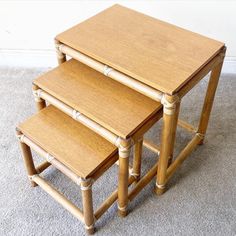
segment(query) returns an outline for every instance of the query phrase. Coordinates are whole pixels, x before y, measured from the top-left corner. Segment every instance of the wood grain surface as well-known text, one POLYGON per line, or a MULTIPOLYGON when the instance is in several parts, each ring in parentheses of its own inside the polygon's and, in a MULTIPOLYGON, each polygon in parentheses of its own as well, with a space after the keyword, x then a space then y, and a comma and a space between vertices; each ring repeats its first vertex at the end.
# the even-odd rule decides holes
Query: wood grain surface
POLYGON ((178 90, 212 58, 217 54, 224 45, 220 42, 189 31, 137 12, 119 5, 114 5, 104 11, 58 35, 56 39, 65 44, 81 52, 126 74, 165 93, 172 94, 178 90))
POLYGON ((40 111, 24 122, 17 126, 25 135, 42 148, 64 164, 66 166, 81 177, 85 178, 91 175, 111 158, 114 158, 114 162, 118 159, 117 148, 113 145, 92 131, 63 113, 54 107, 50 105, 49 106, 40 111))
POLYGON ((94 121, 98 123, 110 131, 121 137, 126 138, 131 135, 162 108, 161 104, 107 77, 102 74, 75 60, 71 59, 49 72, 35 80, 34 83, 41 88, 61 101, 82 113, 94 121))

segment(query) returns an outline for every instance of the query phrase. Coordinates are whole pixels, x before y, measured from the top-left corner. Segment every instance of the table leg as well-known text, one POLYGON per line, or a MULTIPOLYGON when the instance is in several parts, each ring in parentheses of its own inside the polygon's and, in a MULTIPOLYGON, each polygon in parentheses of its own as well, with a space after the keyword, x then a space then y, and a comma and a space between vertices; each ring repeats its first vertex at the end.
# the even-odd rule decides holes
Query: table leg
POLYGON ((132 174, 135 178, 135 182, 137 183, 139 181, 141 172, 141 165, 142 151, 143 143, 143 139, 140 139, 134 146, 134 150, 133 163, 131 176, 132 174))
POLYGON ((163 100, 162 98, 163 110, 163 124, 161 142, 161 146, 160 155, 159 159, 158 164, 157 178, 155 191, 157 195, 162 195, 160 194, 164 193, 166 181, 167 173, 168 162, 170 158, 170 157, 173 153, 174 141, 177 125, 178 116, 179 110, 179 104, 176 107, 176 105, 177 101, 179 103, 178 98, 177 96, 173 95, 174 96, 164 95, 163 100))
POLYGON ((127 215, 128 195, 128 188, 129 168, 129 158, 131 146, 131 141, 129 140, 121 140, 119 148, 119 173, 118 192, 118 214, 123 217, 124 217, 127 215))
POLYGON ((83 207, 84 220, 86 232, 89 234, 93 234, 94 232, 94 218, 93 209, 92 190, 92 180, 90 179, 82 179, 81 184, 82 195, 83 207))
POLYGON ((46 103, 45 100, 42 99, 35 94, 36 92, 39 88, 37 85, 33 84, 33 93, 36 104, 36 107, 38 111, 39 111, 44 108, 46 107, 46 103))
MULTIPOLYGON (((19 138, 20 146, 22 153, 26 170, 29 177, 34 175, 37 174, 37 171, 34 164, 30 147, 21 141, 21 139, 19 138)), ((19 137, 23 134, 17 129, 16 130, 16 135, 19 137)), ((38 185, 33 181, 31 181, 31 186, 34 187, 38 185)))
MULTIPOLYGON (((197 133, 198 133, 204 137, 206 132, 213 104, 214 98, 218 83, 221 72, 223 61, 222 62, 212 69, 211 74, 209 81, 207 90, 201 115, 197 133)), ((198 144, 203 144, 204 139, 202 139, 202 141, 198 144)))
POLYGON ((178 101, 177 103, 176 101, 176 106, 175 111, 173 115, 173 121, 171 129, 171 137, 172 135, 170 146, 170 153, 168 162, 168 166, 172 163, 173 157, 173 155, 175 143, 176 130, 177 130, 178 119, 180 108, 180 101, 178 101))
POLYGON ((66 55, 59 50, 60 41, 59 43, 59 41, 55 39, 55 45, 57 56, 58 63, 59 65, 66 61, 66 55))

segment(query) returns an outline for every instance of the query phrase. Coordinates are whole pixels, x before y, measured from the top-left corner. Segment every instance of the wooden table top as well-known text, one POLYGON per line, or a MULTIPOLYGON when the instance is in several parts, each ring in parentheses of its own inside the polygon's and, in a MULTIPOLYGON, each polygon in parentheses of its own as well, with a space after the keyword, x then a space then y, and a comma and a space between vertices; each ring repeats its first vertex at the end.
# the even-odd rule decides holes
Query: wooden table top
POLYGON ((217 54, 224 45, 223 43, 217 41, 189 31, 159 20, 137 12, 119 5, 115 5, 85 21, 58 35, 56 39, 71 47, 140 81, 160 91, 170 94, 172 94, 179 90, 189 80, 209 61, 217 54))
POLYGON ((63 163, 66 166, 75 173, 81 177, 85 178, 92 175, 100 167, 113 157, 115 162, 118 159, 117 148, 109 142, 72 118, 50 105, 20 124, 18 127, 22 132, 24 134, 47 152, 63 163))
POLYGON ((91 119, 122 138, 126 138, 130 136, 152 117, 162 110, 162 105, 159 103, 123 85, 79 62, 73 59, 71 59, 45 74, 34 81, 34 83, 47 92, 61 101, 85 115, 91 119))

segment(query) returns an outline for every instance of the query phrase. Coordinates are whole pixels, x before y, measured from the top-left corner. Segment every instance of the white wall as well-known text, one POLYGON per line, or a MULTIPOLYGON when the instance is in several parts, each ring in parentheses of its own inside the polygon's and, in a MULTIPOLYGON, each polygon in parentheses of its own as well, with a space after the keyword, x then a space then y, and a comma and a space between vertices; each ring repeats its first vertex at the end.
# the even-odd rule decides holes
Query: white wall
POLYGON ((236 72, 236 1, 218 0, 198 1, 190 0, 180 1, 176 0, 172 1, 148 0, 144 1, 137 1, 133 0, 127 1, 100 0, 74 1, 61 1, 57 0, 51 1, 0 1, 0 65, 17 66, 56 66, 53 41, 55 35, 95 14, 100 11, 116 3, 135 9, 144 13, 169 22, 185 28, 222 41, 226 43, 228 49, 227 54, 225 70, 229 72, 236 72))

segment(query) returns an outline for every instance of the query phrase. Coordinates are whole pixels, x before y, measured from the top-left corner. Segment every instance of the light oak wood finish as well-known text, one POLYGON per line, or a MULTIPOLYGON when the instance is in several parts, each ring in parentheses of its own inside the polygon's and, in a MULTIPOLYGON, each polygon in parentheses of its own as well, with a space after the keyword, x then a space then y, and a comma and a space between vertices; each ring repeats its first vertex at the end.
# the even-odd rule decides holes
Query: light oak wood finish
MULTIPOLYGON (((154 19, 120 6, 116 5, 109 9, 57 36, 58 41, 64 44, 59 50, 77 59, 114 79, 111 75, 116 68, 115 73, 123 73, 145 84, 150 86, 167 95, 177 95, 180 99, 189 91, 215 66, 222 61, 222 55, 225 49, 223 43, 207 38, 154 19), (105 40, 100 40, 104 37, 108 38, 108 31, 111 36, 108 41, 113 43, 106 48, 105 40), (83 38, 86 35, 94 35, 90 39, 95 41, 92 45, 83 38), (132 24, 137 24, 142 30, 138 31, 134 25, 131 30, 126 31, 132 24), (116 29, 116 24, 111 25, 119 19, 120 28, 116 29), (133 43, 134 40, 126 40, 134 36, 139 39, 133 43), (77 34, 81 37, 72 38, 69 34, 77 34), (111 67, 104 70, 104 64, 111 67), (151 62, 143 59, 152 58, 151 62), (142 54, 137 50, 142 50, 142 54), (132 20, 129 19, 132 14, 132 20)), ((170 165, 173 156, 176 128, 178 120, 179 104, 175 107, 173 116, 165 112, 166 107, 161 98, 161 101, 164 106, 164 125, 162 135, 162 144, 157 181, 157 193, 163 193, 167 178, 167 157, 170 165)), ((207 126, 209 117, 200 122, 200 127, 207 126)), ((180 121, 180 125, 190 130, 191 127, 185 123, 180 121)), ((148 92, 146 95, 153 98, 148 92)), ((122 80, 118 81, 125 84, 122 80)), ((137 90, 142 92, 140 88, 137 90)))
MULTIPOLYGON (((206 74, 208 70, 211 70, 211 74, 205 98, 200 120, 199 126, 197 132, 192 126, 187 123, 179 120, 179 125, 191 132, 196 132, 196 134, 193 138, 187 145, 180 153, 176 158, 172 164, 169 163, 170 165, 168 169, 166 167, 166 159, 160 159, 157 177, 157 182, 156 193, 161 195, 164 191, 165 185, 171 177, 196 147, 198 145, 203 143, 204 138, 207 127, 209 121, 210 113, 212 108, 214 97, 218 83, 225 53, 226 49, 225 46, 222 50, 210 64, 206 65, 197 77, 194 83, 191 82, 181 89, 183 90, 177 94, 181 97, 186 93, 199 81, 202 76, 206 74)), ((179 107, 172 117, 172 121, 168 124, 165 120, 166 114, 164 114, 164 122, 162 138, 167 140, 161 143, 164 147, 168 142, 169 139, 171 145, 167 145, 167 146, 161 154, 166 156, 169 155, 168 151, 171 153, 169 149, 173 148, 174 133, 173 132, 176 128, 176 117, 179 107), (168 129, 170 136, 168 139, 168 129), (166 122, 168 125, 165 125, 166 122)))
POLYGON ((113 79, 118 82, 127 86, 139 92, 144 95, 149 97, 157 101, 160 101, 162 97, 163 93, 155 89, 124 74, 90 57, 66 45, 62 44, 60 44, 58 48, 58 50, 75 59, 103 74, 108 77, 113 79))
POLYGON ((173 115, 171 131, 171 141, 169 145, 170 145, 170 153, 168 163, 168 165, 170 165, 172 161, 173 157, 174 148, 175 144, 176 131, 177 129, 178 119, 180 108, 180 101, 178 100, 175 105, 175 111, 173 115))
POLYGON ((119 153, 119 169, 118 196, 118 212, 119 216, 124 217, 127 215, 128 197, 128 189, 129 169, 129 158, 131 146, 131 140, 122 140, 120 144, 119 153))
POLYGON ((45 100, 42 99, 37 96, 36 95, 35 93, 39 88, 37 85, 33 84, 32 89, 33 89, 33 93, 36 104, 37 111, 38 111, 46 107, 46 103, 45 100))
MULTIPOLYGON (((106 129, 83 114, 77 111, 71 107, 62 102, 48 93, 41 89, 38 89, 36 92, 37 96, 45 100, 50 104, 51 104, 56 107, 63 112, 92 130, 98 134, 103 137, 116 146, 119 147, 120 143, 120 141, 123 139, 118 136, 110 131, 106 129)), ((155 114, 142 126, 138 129, 137 130, 131 137, 134 143, 136 143, 143 135, 145 133, 162 117, 162 109, 155 114)))
MULTIPOLYGON (((124 174, 128 168, 129 171, 128 161, 129 162, 128 158, 129 156, 129 151, 124 148, 127 145, 121 143, 130 143, 131 140, 128 139, 126 140, 119 137, 115 137, 113 133, 110 133, 110 131, 106 130, 98 124, 86 117, 82 114, 74 110, 70 106, 66 105, 59 100, 42 90, 38 90, 36 94, 41 98, 46 99, 49 103, 54 105, 61 110, 75 119, 84 124, 88 127, 96 132, 101 135, 109 141, 116 145, 119 149, 119 163, 121 163, 119 170, 119 178, 118 193, 119 191, 118 197, 119 203, 118 207, 120 216, 124 216, 127 214, 128 192, 128 171, 125 176, 124 174), (74 116, 74 112, 80 114, 74 116), (126 160, 124 160, 123 154, 125 154, 126 160)), ((135 142, 140 139, 145 132, 158 120, 161 119, 162 111, 158 111, 158 113, 153 115, 146 123, 137 130, 132 137, 132 140, 135 142)))
POLYGON ((19 125, 18 128, 23 132, 37 144, 68 167, 75 173, 84 178, 88 177, 91 175, 111 158, 115 157, 114 162, 117 161, 117 148, 113 145, 95 133, 66 115, 62 112, 52 106, 49 106, 42 110, 37 114, 33 116, 25 122, 19 125), (64 146, 71 148, 65 150, 64 146))
MULTIPOLYGON (((64 44, 59 50, 91 66, 97 70, 104 73, 109 76, 116 69, 115 73, 122 72, 158 90, 167 94, 173 94, 178 92, 180 97, 186 93, 209 71, 213 68, 213 63, 218 64, 217 59, 221 60, 220 55, 222 49, 224 49, 224 44, 154 19, 117 5, 109 9, 59 35, 57 39, 64 44), (121 30, 114 30, 112 24, 120 17, 119 26, 125 29, 134 23, 130 20, 124 24, 125 16, 130 16, 131 14, 139 26, 145 24, 142 30, 146 30, 148 42, 145 42, 143 35, 137 35, 139 47, 134 50, 131 48, 136 43, 130 43, 132 40, 128 42, 127 38, 134 35, 137 31, 137 27, 133 27, 136 32, 127 33, 120 38, 119 41, 115 41, 117 37, 111 38, 117 33, 122 34, 121 30), (111 36, 109 39, 114 40, 110 50, 100 50, 105 42, 98 40, 92 45, 87 43, 82 37, 87 34, 93 34, 94 38, 99 37, 108 36, 108 30, 111 36), (149 62, 145 64, 141 58, 144 54, 146 58, 152 58, 152 62, 155 62, 155 67, 149 62), (153 49, 154 53, 158 52, 158 58, 154 58, 150 51, 146 54, 149 48, 153 49), (111 67, 104 71, 102 63, 106 64, 111 67), (170 47, 163 50, 163 43, 167 43, 170 47), (145 70, 141 71, 139 70, 143 66, 134 63, 143 63, 145 70), (130 55, 137 60, 125 60, 130 55), (115 67, 120 63, 124 67, 115 67), (140 48, 142 52, 135 54, 140 48), (121 51, 122 59, 118 57, 121 51), (151 39, 150 35, 157 36, 151 39), (160 48, 151 48, 154 45, 160 48), (69 37, 72 32, 74 37, 69 37), (80 49, 80 43, 84 45, 80 49), (104 60, 104 54, 108 59, 104 60), (94 30, 87 31, 89 28, 94 30), (79 34, 80 38, 75 35, 79 34), (144 71, 145 76, 141 73, 144 71), (126 49, 122 51, 122 47, 126 49), (196 55, 195 51, 199 52, 196 55)), ((160 160, 158 179, 157 184, 160 188, 156 191, 162 194, 166 180, 166 170, 167 172, 166 158, 169 158, 170 165, 173 155, 176 129, 180 103, 178 103, 173 116, 168 118, 169 114, 164 115, 164 121, 167 125, 163 126, 162 144, 165 139, 162 149, 160 160)), ((161 101, 164 106, 164 113, 165 113, 165 104, 161 101)), ((122 80, 120 82, 125 84, 122 80)))
POLYGON ((59 43, 59 41, 55 39, 54 41, 55 45, 56 53, 58 64, 61 64, 65 62, 66 60, 66 55, 59 50, 60 41, 59 43))
POLYGON ((222 48, 219 53, 206 64, 193 78, 180 89, 179 89, 177 93, 178 93, 179 98, 181 98, 185 96, 190 90, 196 86, 198 82, 204 78, 210 71, 220 63, 222 63, 224 60, 225 53, 226 49, 226 47, 222 47, 222 48))
MULTIPOLYGON (((21 137, 22 148, 28 173, 31 181, 39 185, 74 215, 85 223, 85 228, 89 234, 94 233, 94 223, 118 198, 118 210, 120 216, 126 216, 128 201, 133 199, 152 179, 157 173, 156 194, 164 193, 166 183, 196 146, 202 142, 207 126, 220 73, 225 50, 224 44, 185 30, 123 7, 116 5, 56 37, 55 43, 59 67, 36 80, 33 89, 39 113, 18 127, 20 131, 30 137, 21 137), (182 97, 196 85, 210 69, 212 72, 198 130, 195 136, 171 164, 174 146, 180 102, 178 98, 182 97), (38 174, 48 167, 50 163, 82 187, 83 212, 69 201, 45 181, 38 174), (162 104, 164 124, 163 128, 159 161, 140 179, 142 143, 143 134, 162 116, 162 104), (93 212, 92 189, 92 183, 117 161, 119 155, 119 179, 118 188, 102 204, 97 211, 93 212), (35 168, 29 147, 35 150, 49 161, 35 168), (133 168, 129 177, 129 161, 130 147, 135 144, 133 168), (52 106, 45 108, 46 104, 45 100, 54 105, 73 118, 74 120, 52 106), (66 62, 66 54, 86 64, 84 65, 73 59, 66 62), (129 193, 128 188, 135 180, 136 184, 129 193), (90 129, 73 121, 78 120, 90 129), (70 147, 65 152, 64 146, 70 147), (99 135, 106 138, 109 142, 103 139, 99 135)), ((143 143, 154 152, 159 153, 158 148, 147 142, 143 143)), ((182 127, 192 130, 189 125, 180 121, 182 127)))
POLYGON ((217 41, 175 26, 134 11, 119 5, 115 5, 110 8, 60 34, 55 39, 97 60, 158 90, 169 94, 173 94, 181 87, 189 81, 193 76, 217 54, 224 45, 223 43, 217 41))
MULTIPOLYGON (((117 148, 93 132, 72 119, 68 116, 51 105, 43 109, 23 123, 19 124, 17 130, 17 136, 20 142, 27 170, 29 177, 33 184, 38 184, 57 201, 75 216, 85 223, 85 228, 88 234, 94 233, 94 226, 95 220, 93 211, 92 190, 92 183, 113 164, 117 161, 118 157, 117 152, 117 148), (55 167, 76 183, 81 186, 83 205, 83 212, 49 184, 42 178, 38 175, 37 170, 34 165, 30 149, 31 148, 42 156, 55 167), (103 159, 100 155, 104 155, 103 159), (97 163, 97 167, 93 166, 97 163)), ((115 194, 112 194, 98 209, 97 216, 100 217, 118 197, 119 199, 119 208, 122 216, 126 214, 126 210, 128 198, 128 186, 134 181, 134 177, 126 176, 128 164, 128 160, 131 144, 131 140, 121 140, 119 149, 120 165, 119 184, 115 194)), ((38 167, 40 171, 50 165, 44 163, 38 167)))
POLYGON ((176 108, 176 103, 179 103, 178 98, 177 96, 173 96, 165 95, 165 98, 167 103, 164 107, 163 120, 163 124, 161 140, 161 146, 160 155, 158 163, 157 179, 156 184, 155 190, 158 195, 160 195, 164 193, 166 181, 166 175, 169 159, 173 152, 173 145, 174 141, 173 141, 177 124, 178 117, 179 107, 176 108))
MULTIPOLYGON (((173 62, 172 67, 163 71, 159 70, 157 71, 163 74, 154 78, 158 78, 158 83, 154 84, 152 82, 145 80, 149 76, 139 79, 137 75, 132 74, 136 68, 134 64, 137 57, 128 63, 128 61, 122 60, 127 64, 123 65, 126 70, 131 64, 132 68, 131 74, 125 70, 122 70, 122 68, 116 67, 112 64, 108 64, 114 62, 117 58, 118 53, 110 53, 110 57, 107 61, 100 58, 99 56, 104 55, 107 51, 100 51, 101 47, 100 46, 104 41, 100 42, 98 41, 99 46, 96 51, 95 54, 91 54, 91 51, 84 51, 77 47, 81 42, 81 38, 73 44, 71 44, 71 41, 64 41, 63 37, 69 34, 74 31, 77 31, 77 33, 84 34, 89 33, 82 30, 84 24, 88 29, 90 25, 92 28, 94 22, 98 23, 100 18, 101 22, 100 21, 101 25, 113 23, 112 18, 113 20, 113 14, 109 14, 113 11, 115 15, 123 14, 126 10, 132 12, 132 11, 119 6, 115 6, 96 16, 58 36, 59 38, 62 37, 59 41, 65 44, 64 48, 68 47, 68 51, 63 51, 66 53, 70 53, 73 49, 69 48, 68 45, 75 49, 71 55, 77 57, 76 50, 77 50, 79 55, 82 52, 86 56, 90 56, 90 62, 92 68, 94 65, 91 61, 93 58, 97 60, 99 64, 99 68, 95 68, 102 73, 102 67, 101 62, 110 66, 111 67, 111 71, 108 76, 114 71, 114 68, 119 70, 118 73, 122 72, 128 75, 157 89, 162 92, 172 94, 176 93, 180 98, 182 97, 190 90, 215 66, 222 61, 222 55, 225 49, 224 44, 201 36, 191 32, 186 31, 159 21, 159 25, 157 28, 161 25, 158 33, 164 33, 161 30, 165 29, 166 31, 163 35, 167 38, 163 42, 169 42, 168 38, 170 35, 171 40, 175 40, 171 45, 174 49, 178 49, 183 48, 178 53, 174 52, 174 57, 172 58, 173 54, 165 48, 165 52, 169 54, 163 58, 159 58, 159 62, 164 63, 166 62, 165 59, 170 59, 171 57, 171 62, 173 62), (180 78, 179 75, 184 75, 181 70, 183 67, 186 73, 184 77, 180 78), (176 33, 178 33, 177 36, 181 38, 182 41, 176 40, 176 33), (185 39, 189 43, 180 45, 185 39), (104 19, 111 17, 109 23, 104 19), (175 65, 179 71, 178 71, 176 75, 175 65), (173 74, 169 74, 169 71, 175 73, 173 74), (167 24, 170 27, 168 32, 167 24), (169 76, 168 79, 164 76, 169 76), (194 53, 198 51, 198 54, 194 53)), ((177 119, 175 116, 170 123, 171 130, 171 136, 169 145, 170 152, 169 159, 169 163, 170 165, 173 156, 173 152, 175 137, 176 128, 171 127, 176 127, 177 119)), ((144 73, 151 72, 150 77, 152 80, 151 76, 155 75, 155 71, 151 70, 150 69, 149 65, 145 65, 144 73)), ((129 45, 129 47, 126 51, 132 56, 135 54, 132 51, 132 46, 134 45, 129 45)), ((191 127, 185 123, 180 121, 179 124, 186 128, 190 130, 191 127)), ((115 49, 108 52, 122 52, 116 48, 112 48, 115 49)), ((144 16, 140 17, 140 21, 141 23, 145 22, 144 16)), ((142 44, 143 37, 140 36, 138 42, 138 43, 142 44)), ((95 37, 101 33, 95 30, 91 32, 96 34, 95 37)), ((124 60, 125 56, 126 55, 123 50, 122 56, 124 60)), ((112 29, 114 34, 117 33, 113 29, 108 27, 111 32, 112 29)), ((161 69, 165 68, 165 64, 161 64, 161 69)), ((122 45, 122 39, 119 39, 118 45, 121 42, 122 45)), ((153 98, 148 92, 146 95, 153 98)), ((143 61, 139 57, 139 62, 141 61, 143 65, 143 61)), ((148 45, 144 48, 148 51, 148 45)), ((82 63, 86 63, 87 58, 84 62, 82 59, 82 63)), ((171 64, 168 60, 168 65, 172 65, 171 64)), ((161 52, 157 55, 163 55, 161 52)), ((92 48, 88 45, 89 50, 92 48)), ((138 27, 134 27, 135 31, 138 27)), ((125 36, 121 37, 125 40, 125 36)), ((106 26, 103 32, 106 31, 106 26)), ((140 13, 134 13, 138 15, 140 13)), ((156 52, 158 50, 152 50, 156 52)), ((140 65, 139 68, 143 68, 140 65)), ((162 168, 166 170, 166 167, 162 168)), ((146 19, 147 23, 149 21, 146 19)), ((111 36, 113 34, 110 32, 111 36)), ((143 51, 145 51, 143 47, 143 51)), ((119 82, 123 83, 122 81, 119 82)))
MULTIPOLYGON (((142 128, 141 127, 141 129, 142 129, 142 128)), ((137 135, 137 137, 138 137, 138 136, 137 135)))
MULTIPOLYGON (((24 161, 25 167, 27 171, 28 176, 30 176, 36 174, 37 174, 37 169, 36 169, 33 161, 32 154, 30 149, 25 143, 21 142, 19 142, 22 154, 24 161)), ((17 127, 16 131, 16 135, 19 137, 22 133, 17 127)), ((31 181, 31 186, 34 187, 38 185, 35 182, 31 181)))
MULTIPOLYGON (((212 108, 215 95, 221 71, 223 64, 223 62, 222 62, 219 64, 212 70, 205 98, 200 119, 199 127, 197 132, 203 135, 204 136, 206 132, 212 108)), ((202 144, 204 139, 203 138, 200 144, 202 144)))
POLYGON ((83 180, 82 179, 81 186, 82 196, 83 206, 84 220, 86 232, 89 234, 93 234, 94 232, 94 219, 93 208, 92 189, 92 183, 91 179, 85 180, 87 179, 83 180))
MULTIPOLYGON (((33 184, 37 184, 41 187, 58 202, 76 217, 80 220, 85 223, 85 228, 88 234, 94 233, 94 222, 116 201, 119 195, 119 209, 120 215, 125 216, 126 212, 128 193, 127 189, 135 180, 135 176, 126 177, 128 162, 127 162, 129 155, 131 144, 131 140, 121 140, 119 149, 120 163, 119 184, 118 189, 113 192, 101 205, 95 213, 93 213, 92 188, 92 183, 113 164, 117 158, 115 160, 110 158, 100 169, 97 169, 95 173, 88 178, 82 178, 70 170, 71 166, 71 162, 66 162, 65 166, 60 160, 56 158, 36 143, 38 143, 45 147, 45 145, 41 138, 38 140, 38 129, 42 129, 42 126, 39 121, 43 119, 43 122, 49 123, 53 126, 55 122, 65 126, 67 131, 71 129, 77 129, 76 126, 72 126, 70 122, 68 122, 69 116, 65 120, 66 115, 61 112, 51 105, 43 109, 23 123, 18 126, 17 131, 17 136, 21 144, 24 148, 22 150, 25 157, 25 162, 29 177, 33 184), (83 205, 83 211, 82 211, 72 203, 62 194, 36 173, 42 171, 51 164, 63 173, 77 184, 81 186, 83 205), (35 170, 33 160, 31 155, 30 148, 37 152, 39 155, 44 157, 48 161, 43 163, 35 170), (55 116, 57 116, 62 122, 55 121, 55 116), (29 139, 26 134, 32 136, 29 139), (47 117, 47 121, 45 121, 45 117, 47 117)), ((62 130, 58 129, 57 132, 47 132, 47 135, 52 139, 56 139, 62 145, 60 141, 62 134, 62 130)), ((149 173, 147 178, 145 176, 140 180, 142 185, 138 185, 138 189, 135 192, 135 196, 141 189, 141 187, 146 185, 151 179, 149 173)), ((67 146, 63 146, 67 150, 72 150, 67 146)), ((77 152, 77 157, 80 157, 79 152, 77 152)), ((90 135, 96 135, 95 133, 91 133, 90 135)), ((84 130, 80 130, 80 132, 84 132, 84 130)), ((64 143, 64 145, 68 145, 68 143, 64 143)), ((114 156, 118 156, 116 152, 114 156)), ((54 144, 51 143, 48 147, 54 144)), ((78 122, 72 121, 76 124, 78 122)), ((77 143, 80 142, 78 138, 77 143)), ((44 127, 48 130, 47 126, 44 127)))
POLYGON ((136 180, 136 184, 139 181, 141 173, 141 164, 142 152, 143 142, 143 138, 141 138, 134 146, 134 150, 133 163, 132 174, 135 178, 136 180))
MULTIPOLYGON (((101 217, 110 206, 118 199, 119 189, 115 190, 99 207, 94 214, 94 218, 92 212, 92 198, 91 196, 92 192, 84 192, 83 197, 84 206, 85 206, 87 213, 85 214, 77 207, 67 199, 59 192, 42 178, 37 174, 28 176, 33 183, 38 184, 50 195, 77 218, 86 223, 85 227, 88 233, 90 234, 94 232, 94 221, 101 217)), ((78 180, 78 176, 75 176, 75 174, 65 167, 62 163, 58 165, 60 162, 50 155, 44 150, 32 141, 26 136, 20 132, 18 137, 20 141, 33 149, 38 153, 50 161, 53 165, 64 173, 70 178, 78 184, 80 184, 83 191, 91 190, 92 185, 92 180, 95 181, 94 176, 98 176, 93 174, 92 178, 78 180), (63 165, 63 169, 61 168, 63 165)), ((129 194, 129 200, 132 200, 151 180, 156 174, 157 165, 156 163, 145 176, 141 178, 137 184, 132 190, 129 194)), ((135 176, 130 176, 128 180, 128 187, 135 181, 135 176)), ((127 148, 122 150, 127 156, 127 148)), ((123 210, 121 210, 122 216, 124 216, 123 210)), ((124 158, 124 154, 120 156, 124 158)))
POLYGON ((50 104, 54 106, 77 121, 84 125, 98 134, 103 137, 116 146, 119 147, 119 136, 116 135, 110 131, 106 129, 99 124, 95 122, 83 114, 69 106, 59 100, 41 89, 40 89, 36 91, 38 93, 36 93, 39 98, 42 98, 50 104))
POLYGON ((108 78, 100 73, 72 59, 62 64, 58 67, 35 80, 34 83, 39 87, 64 103, 77 110, 115 134, 125 139, 129 137, 162 108, 161 104, 113 80, 108 78))

